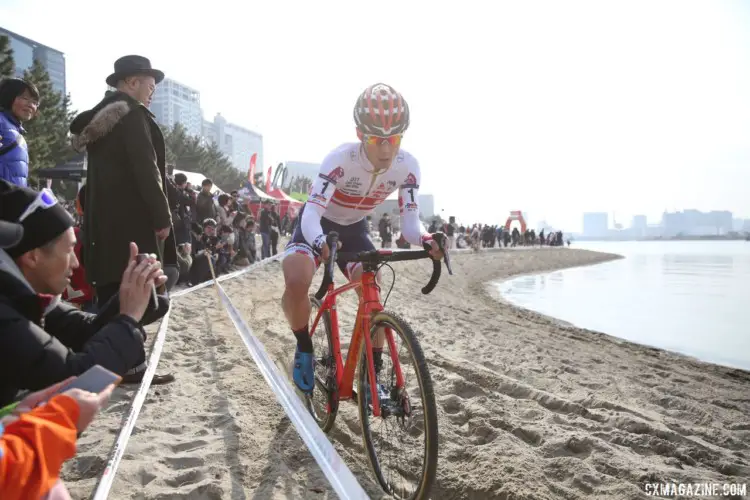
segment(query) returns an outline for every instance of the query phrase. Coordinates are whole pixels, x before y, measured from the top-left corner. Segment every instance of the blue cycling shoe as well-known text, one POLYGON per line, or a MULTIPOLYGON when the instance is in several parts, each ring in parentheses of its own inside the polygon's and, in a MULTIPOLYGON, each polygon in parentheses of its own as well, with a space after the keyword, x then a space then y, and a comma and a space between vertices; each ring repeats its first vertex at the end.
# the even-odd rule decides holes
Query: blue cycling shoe
POLYGON ((315 384, 314 363, 314 353, 301 353, 297 347, 295 352, 293 370, 293 380, 296 386, 303 392, 308 393, 312 393, 315 384))

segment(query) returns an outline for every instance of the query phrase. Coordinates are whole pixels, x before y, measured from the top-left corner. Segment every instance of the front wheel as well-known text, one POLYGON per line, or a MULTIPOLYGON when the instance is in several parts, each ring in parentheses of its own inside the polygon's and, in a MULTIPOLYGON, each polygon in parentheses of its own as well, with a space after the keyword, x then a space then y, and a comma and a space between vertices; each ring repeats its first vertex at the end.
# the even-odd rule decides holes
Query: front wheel
MULTIPOLYGON (((305 394, 304 399, 306 407, 322 430, 327 433, 334 425, 338 409, 338 395, 336 379, 336 365, 333 350, 333 343, 331 335, 331 319, 329 311, 324 311, 315 330, 311 333, 315 357, 315 384, 312 394, 305 394)), ((320 300, 311 295, 311 312, 310 324, 311 326, 321 306, 320 300)))
POLYGON ((377 339, 379 335, 383 348, 379 370, 376 362, 376 374, 381 411, 381 416, 373 417, 367 367, 367 357, 364 340, 361 349, 358 378, 358 404, 364 443, 372 469, 380 485, 386 493, 400 499, 427 499, 436 477, 438 450, 438 432, 437 413, 432 382, 424 355, 416 336, 409 325, 397 315, 386 311, 382 311, 373 315, 370 333, 374 348, 378 346, 377 339), (397 383, 396 360, 403 376, 403 386, 397 383))

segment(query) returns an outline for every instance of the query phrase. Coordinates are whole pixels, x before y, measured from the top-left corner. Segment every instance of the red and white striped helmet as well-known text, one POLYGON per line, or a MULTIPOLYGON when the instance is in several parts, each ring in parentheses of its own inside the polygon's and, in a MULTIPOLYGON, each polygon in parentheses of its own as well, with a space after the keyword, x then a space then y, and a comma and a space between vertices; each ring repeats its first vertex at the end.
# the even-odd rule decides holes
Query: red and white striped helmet
POLYGON ((389 85, 382 83, 378 83, 367 88, 359 97, 354 109, 354 119, 358 130, 365 134, 385 137, 403 133, 409 127, 409 107, 402 95, 389 85))

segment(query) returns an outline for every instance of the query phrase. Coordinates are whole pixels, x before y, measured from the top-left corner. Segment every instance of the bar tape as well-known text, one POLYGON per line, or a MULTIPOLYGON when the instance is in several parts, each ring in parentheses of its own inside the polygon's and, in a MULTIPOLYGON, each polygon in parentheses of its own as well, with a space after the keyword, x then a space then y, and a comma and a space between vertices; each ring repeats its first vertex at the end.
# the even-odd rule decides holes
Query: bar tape
POLYGON ((103 500, 107 498, 113 482, 118 467, 125 450, 140 411, 142 407, 154 376, 166 336, 169 321, 170 309, 162 319, 156 337, 149 361, 140 386, 132 403, 128 417, 118 436, 108 461, 92 500, 103 500))
POLYGON ((365 499, 369 498, 352 473, 286 380, 272 361, 261 343, 253 334, 251 329, 245 322, 217 280, 216 287, 220 298, 237 330, 261 373, 271 388, 279 402, 335 491, 340 499, 365 499))

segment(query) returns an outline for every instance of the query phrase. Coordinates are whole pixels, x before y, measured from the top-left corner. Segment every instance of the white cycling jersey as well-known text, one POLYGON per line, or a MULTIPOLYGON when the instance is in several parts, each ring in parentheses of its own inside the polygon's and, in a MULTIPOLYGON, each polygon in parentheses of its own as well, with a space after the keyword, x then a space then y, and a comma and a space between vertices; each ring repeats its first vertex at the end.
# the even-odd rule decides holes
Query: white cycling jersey
POLYGON ((324 236, 320 221, 322 217, 341 225, 350 225, 360 221, 368 215, 398 188, 402 235, 409 243, 420 246, 429 236, 419 218, 418 192, 420 180, 420 169, 417 160, 410 154, 402 149, 398 153, 389 169, 377 173, 366 156, 361 143, 347 143, 334 150, 324 159, 317 177, 314 181, 309 194, 300 223, 304 239, 317 247, 323 242, 324 236))

